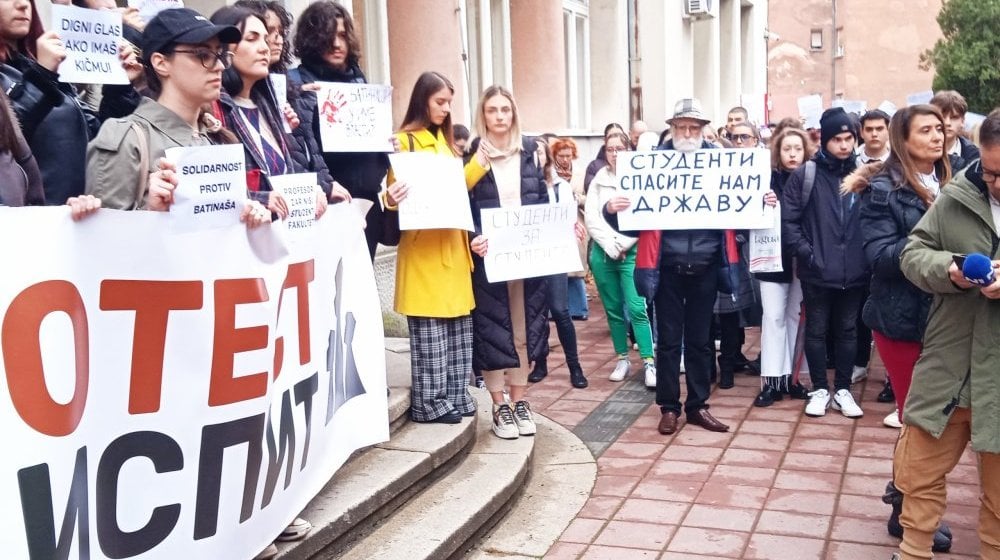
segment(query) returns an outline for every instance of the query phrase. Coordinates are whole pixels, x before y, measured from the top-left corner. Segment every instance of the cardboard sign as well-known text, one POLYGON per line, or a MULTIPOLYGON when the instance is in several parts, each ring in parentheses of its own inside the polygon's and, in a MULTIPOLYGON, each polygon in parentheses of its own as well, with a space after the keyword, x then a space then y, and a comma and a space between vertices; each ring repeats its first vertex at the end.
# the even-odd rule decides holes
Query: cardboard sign
POLYGON ((0 536, 5 558, 134 559, 250 559, 267 546, 327 483, 354 450, 389 439, 382 321, 377 291, 360 221, 347 206, 332 209, 316 224, 322 241, 289 253, 261 250, 279 240, 270 227, 248 231, 243 224, 190 235, 171 235, 167 213, 102 210, 80 222, 71 221, 67 207, 0 208, 0 234, 19 241, 0 246, 0 258, 9 265, 0 277, 0 315, 4 328, 0 377, 4 386, 0 412, 8 452, 0 456, 0 515, 6 525, 0 536))
POLYGON ((820 128, 820 118, 824 109, 822 96, 818 94, 814 94, 809 96, 799 97, 797 101, 799 114, 805 121, 803 126, 805 129, 816 128, 820 128))
POLYGON ((474 229, 467 187, 461 158, 427 152, 403 152, 388 155, 396 180, 406 182, 409 187, 408 195, 398 206, 400 230, 437 229, 460 229, 470 231, 474 229))
POLYGON ((749 250, 750 273, 780 272, 783 270, 782 259, 781 232, 780 204, 772 208, 768 207, 767 211, 773 215, 772 227, 765 229, 759 229, 751 230, 751 234, 749 250))
POLYGON ((392 86, 381 85, 317 82, 321 86, 317 94, 317 107, 322 148, 326 152, 393 152, 393 146, 390 139, 393 131, 392 122, 392 86))
POLYGON ((247 200, 247 190, 244 147, 240 144, 167 148, 165 152, 166 158, 177 166, 178 185, 174 193, 174 203, 170 209, 170 215, 174 217, 174 231, 195 231, 228 226, 239 223, 239 218, 247 200))
POLYGON ((577 211, 571 197, 570 202, 487 209, 481 209, 481 223, 483 235, 488 239, 488 250, 484 260, 487 277, 490 282, 495 282, 549 275, 582 270, 575 232, 577 211))
POLYGON ((53 22, 52 26, 65 46, 66 57, 60 64, 58 70, 59 82, 87 84, 114 84, 123 85, 129 83, 127 75, 118 57, 118 45, 123 40, 122 29, 122 15, 117 11, 87 9, 69 5, 54 4, 51 6, 53 22))
POLYGON ((749 149, 704 149, 686 153, 677 151, 623 152, 618 155, 617 164, 618 193, 631 199, 631 206, 618 214, 620 227, 624 230, 743 229, 769 228, 772 222, 769 213, 765 212, 764 196, 770 191, 770 154, 766 149, 749 149))

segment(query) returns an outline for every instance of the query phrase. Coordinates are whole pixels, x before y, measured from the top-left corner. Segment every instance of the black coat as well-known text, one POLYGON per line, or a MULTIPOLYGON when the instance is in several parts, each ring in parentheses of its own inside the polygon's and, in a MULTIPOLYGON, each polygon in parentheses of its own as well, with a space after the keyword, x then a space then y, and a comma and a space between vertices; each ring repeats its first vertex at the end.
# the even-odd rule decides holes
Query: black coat
POLYGON ((961 151, 959 155, 949 154, 949 158, 952 171, 955 175, 974 161, 980 158, 980 150, 973 142, 963 137, 959 136, 957 140, 960 143, 961 151))
MULTIPOLYGON (((349 191, 352 196, 377 202, 382 182, 389 168, 389 161, 386 153, 378 152, 321 152, 331 177, 349 191)), ((289 82, 297 89, 302 85, 319 81, 363 84, 368 82, 359 68, 353 67, 346 72, 339 72, 324 64, 303 61, 298 68, 290 70, 288 74, 289 82)), ((314 137, 317 141, 321 138, 317 113, 317 94, 313 92, 303 92, 296 108, 300 116, 307 114, 314 137)), ((308 126, 304 119, 301 126, 308 126)))
MULTIPOLYGON (((528 365, 520 364, 514 343, 507 282, 490 283, 487 279, 483 259, 474 253, 473 289, 476 305, 472 313, 474 329, 473 368, 479 371, 508 369, 528 365)), ((532 362, 548 355, 547 288, 546 277, 524 278, 524 298, 528 361, 532 362)), ((536 144, 535 138, 523 137, 521 156, 521 205, 548 204, 549 199, 542 172, 535 162, 536 144)), ((481 208, 500 208, 499 192, 491 170, 469 192, 476 234, 481 233, 481 208)), ((478 148, 478 138, 471 143, 467 160, 473 158, 478 148)))
POLYGON ((918 289, 905 278, 900 268, 900 257, 910 232, 928 210, 923 202, 912 189, 905 185, 905 180, 884 171, 871 178, 868 189, 862 192, 860 224, 864 237, 864 251, 872 273, 870 295, 863 308, 863 321, 870 328, 891 339, 906 341, 922 341, 931 302, 932 296, 918 289))
POLYGON ((861 229, 859 225, 860 205, 854 193, 842 198, 840 191, 842 180, 856 168, 854 156, 839 161, 821 150, 813 159, 816 164, 815 182, 807 204, 803 208, 802 189, 806 164, 795 170, 785 185, 782 211, 783 244, 794 249, 798 276, 802 282, 823 287, 843 289, 865 286, 871 277, 865 260, 861 229))
MULTIPOLYGON (((793 278, 793 249, 783 242, 782 251, 782 272, 757 273, 753 275, 759 280, 762 281, 787 284, 792 282, 793 278)), ((774 169, 772 172, 771 179, 771 189, 775 194, 779 200, 783 200, 784 186, 788 179, 791 175, 791 171, 774 169)))

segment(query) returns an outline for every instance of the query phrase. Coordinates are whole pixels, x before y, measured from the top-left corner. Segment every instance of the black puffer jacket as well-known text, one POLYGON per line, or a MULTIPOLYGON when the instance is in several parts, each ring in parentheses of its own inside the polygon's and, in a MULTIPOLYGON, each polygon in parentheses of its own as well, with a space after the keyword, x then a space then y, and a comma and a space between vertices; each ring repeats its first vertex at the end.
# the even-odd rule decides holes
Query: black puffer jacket
MULTIPOLYGON (((487 279, 483 259, 474 254, 473 289, 476 305, 472 313, 474 327, 473 366, 478 372, 513 368, 528 365, 519 363, 513 338, 507 282, 490 283, 487 279)), ((549 329, 545 311, 547 307, 547 285, 545 277, 524 279, 525 313, 528 361, 532 362, 547 355, 549 329)), ((535 138, 523 137, 522 141, 521 162, 521 205, 544 204, 549 202, 547 190, 542 173, 535 160, 536 142, 535 138)), ((481 232, 481 209, 500 207, 499 192, 491 170, 470 191, 471 208, 477 233, 481 232)), ((472 142, 467 160, 475 156, 478 146, 478 139, 472 142)))
POLYGON ((980 150, 973 142, 963 137, 959 136, 957 140, 961 148, 959 155, 949 154, 950 165, 954 174, 958 174, 963 169, 976 160, 980 159, 980 150))
POLYGON ((862 318, 868 327, 891 339, 906 341, 922 341, 931 302, 932 296, 918 289, 905 278, 900 268, 900 256, 907 242, 909 234, 928 209, 914 191, 907 186, 903 177, 883 169, 881 164, 871 164, 861 168, 845 180, 845 188, 861 194, 860 228, 863 233, 865 255, 872 272, 869 298, 864 304, 862 318))
MULTIPOLYGON (((723 232, 719 230, 701 229, 689 230, 662 230, 661 235, 661 249, 660 266, 673 267, 677 266, 706 267, 721 263, 723 232)), ((662 150, 673 150, 673 142, 670 140, 656 148, 662 150)), ((718 149, 714 144, 703 141, 699 149, 718 149)))
POLYGON ((794 249, 798 264, 797 271, 801 282, 823 287, 844 289, 862 286, 868 283, 870 276, 865 259, 861 229, 859 225, 860 205, 854 192, 842 198, 840 190, 841 183, 856 167, 854 156, 840 161, 822 150, 812 159, 816 165, 815 181, 808 202, 803 205, 802 188, 807 164, 794 171, 785 186, 782 204, 783 245, 794 249))
MULTIPOLYGON (((321 152, 332 178, 349 191, 352 196, 377 202, 382 182, 389 168, 389 161, 386 153, 376 152, 321 152)), ((362 84, 367 83, 365 76, 358 67, 352 67, 346 72, 339 72, 325 64, 304 60, 300 66, 289 71, 288 77, 294 88, 301 88, 301 85, 319 81, 362 84)), ((313 136, 317 141, 321 138, 317 113, 317 96, 315 92, 303 92, 296 108, 299 115, 308 114, 313 136)), ((302 126, 307 126, 304 119, 302 126)))
MULTIPOLYGON (((793 250, 786 244, 782 246, 782 272, 755 273, 754 275, 758 280, 767 282, 788 284, 792 282, 793 276, 793 250)), ((771 189, 775 194, 779 200, 783 200, 784 186, 788 179, 791 175, 791 171, 783 169, 776 169, 772 171, 771 180, 771 189)))

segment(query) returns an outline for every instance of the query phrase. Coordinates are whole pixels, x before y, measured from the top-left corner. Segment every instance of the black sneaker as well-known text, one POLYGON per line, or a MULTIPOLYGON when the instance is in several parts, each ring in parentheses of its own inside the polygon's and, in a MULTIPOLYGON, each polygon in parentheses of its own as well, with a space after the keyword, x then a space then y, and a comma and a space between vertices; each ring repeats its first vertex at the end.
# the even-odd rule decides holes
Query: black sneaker
POLYGON ((894 402, 895 400, 894 392, 890 384, 887 380, 882 390, 876 398, 877 402, 883 403, 887 403, 894 402))
POLYGON ((784 392, 789 395, 790 399, 803 400, 809 400, 809 391, 800 383, 795 383, 794 385, 790 385, 788 389, 784 392))
POLYGON ((754 407, 770 407, 774 402, 783 400, 783 394, 771 387, 764 387, 754 401, 754 407))
POLYGON ((542 381, 548 374, 546 360, 536 360, 534 367, 528 377, 528 382, 535 383, 542 381))

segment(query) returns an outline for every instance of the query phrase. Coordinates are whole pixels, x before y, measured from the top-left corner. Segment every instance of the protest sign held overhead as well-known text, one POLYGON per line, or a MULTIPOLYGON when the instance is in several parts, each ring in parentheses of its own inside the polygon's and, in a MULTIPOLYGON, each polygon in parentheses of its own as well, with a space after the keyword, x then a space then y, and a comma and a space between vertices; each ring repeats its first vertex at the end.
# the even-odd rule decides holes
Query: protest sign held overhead
POLYGON ((481 210, 481 223, 483 235, 488 239, 488 251, 484 259, 486 275, 490 282, 495 282, 549 275, 583 270, 575 234, 577 209, 571 200, 570 204, 563 203, 543 204, 481 210))
POLYGON ((402 152, 388 155, 396 181, 404 181, 409 187, 408 195, 398 206, 400 230, 433 229, 460 229, 470 231, 474 228, 462 160, 456 157, 426 152, 402 152))
POLYGON ((761 149, 705 149, 686 153, 677 151, 623 152, 617 156, 618 193, 630 199, 630 207, 619 213, 619 223, 623 230, 736 229, 754 229, 772 227, 770 214, 765 212, 764 195, 770 191, 770 170, 769 151, 761 149))
POLYGON ((121 14, 115 11, 86 9, 70 5, 53 4, 51 7, 53 20, 52 29, 56 31, 65 47, 66 57, 58 67, 59 81, 69 83, 94 84, 114 84, 123 85, 129 83, 127 75, 118 58, 119 44, 123 39, 121 14))
POLYGON ((247 200, 247 190, 244 149, 241 144, 168 148, 165 153, 167 159, 176 165, 178 182, 174 195, 174 203, 170 209, 175 231, 195 231, 228 226, 237 223, 247 200))
POLYGON ((817 94, 807 96, 799 97, 797 101, 799 116, 805 121, 802 127, 806 129, 815 128, 820 128, 820 118, 824 109, 822 96, 817 94))
POLYGON ((139 9, 139 14, 142 19, 147 22, 151 20, 161 11, 168 9, 183 8, 184 4, 182 0, 128 0, 128 7, 139 9))
POLYGON ((277 242, 274 230, 258 227, 250 236, 243 224, 183 236, 168 233, 170 216, 160 212, 103 212, 74 223, 65 207, 0 208, 0 234, 24 238, 0 248, 0 258, 11 265, 0 279, 0 316, 3 320, 0 377, 5 383, 0 415, 9 452, 0 457, 0 518, 6 523, 0 537, 4 558, 23 560, 190 559, 249 559, 269 544, 314 497, 355 450, 389 439, 384 344, 379 300, 359 218, 347 206, 331 209, 316 225, 321 241, 282 255, 261 254, 257 245, 277 242))
POLYGON ((317 95, 317 106, 322 148, 324 152, 389 152, 394 150, 390 139, 393 133, 392 118, 392 87, 383 85, 319 82, 320 88, 317 95))

